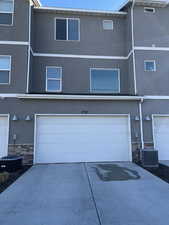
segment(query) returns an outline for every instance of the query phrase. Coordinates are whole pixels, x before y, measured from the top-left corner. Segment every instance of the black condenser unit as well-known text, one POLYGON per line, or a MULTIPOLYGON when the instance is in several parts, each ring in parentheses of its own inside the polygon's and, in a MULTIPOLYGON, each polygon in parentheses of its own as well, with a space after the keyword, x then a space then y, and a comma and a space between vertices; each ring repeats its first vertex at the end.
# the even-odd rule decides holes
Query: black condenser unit
POLYGON ((158 151, 153 149, 142 149, 140 153, 141 153, 140 156, 141 163, 143 167, 157 167, 159 166, 158 155, 158 151))
POLYGON ((4 172, 5 171, 10 172, 14 172, 21 169, 22 168, 22 164, 23 158, 18 156, 6 156, 8 157, 4 157, 0 159, 0 172, 4 172))

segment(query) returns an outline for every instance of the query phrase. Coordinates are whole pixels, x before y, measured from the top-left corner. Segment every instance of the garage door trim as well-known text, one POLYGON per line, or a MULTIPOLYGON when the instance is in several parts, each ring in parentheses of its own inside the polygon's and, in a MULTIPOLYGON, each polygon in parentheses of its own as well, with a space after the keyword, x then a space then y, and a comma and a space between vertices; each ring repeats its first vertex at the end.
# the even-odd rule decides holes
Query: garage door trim
POLYGON ((152 114, 152 133, 153 137, 154 149, 156 149, 156 145, 155 132, 155 127, 154 123, 155 117, 169 117, 169 114, 152 114))
POLYGON ((0 117, 6 117, 7 119, 7 134, 6 139, 5 143, 6 141, 6 147, 7 145, 5 152, 6 155, 8 155, 8 150, 9 136, 9 127, 10 115, 8 114, 0 114, 0 117))
POLYGON ((34 149, 33 164, 36 164, 36 150, 37 130, 37 117, 45 117, 47 116, 56 117, 54 116, 59 117, 117 117, 115 116, 124 117, 122 116, 128 117, 128 122, 129 140, 129 160, 132 161, 132 152, 131 135, 131 119, 130 114, 35 114, 34 117, 34 149))

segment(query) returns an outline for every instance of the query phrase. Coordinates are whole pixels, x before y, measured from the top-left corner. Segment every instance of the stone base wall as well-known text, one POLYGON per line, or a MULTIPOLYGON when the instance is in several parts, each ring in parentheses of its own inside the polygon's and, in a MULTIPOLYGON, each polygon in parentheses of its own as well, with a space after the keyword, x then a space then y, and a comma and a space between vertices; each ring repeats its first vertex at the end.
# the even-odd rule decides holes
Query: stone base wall
MULTIPOLYGON (((9 145, 9 155, 14 155, 23 156, 23 163, 26 165, 32 165, 33 163, 33 157, 34 149, 34 145, 22 144, 17 144, 15 145, 9 145)), ((136 143, 132 143, 132 156, 133 162, 138 162, 139 158, 140 160, 140 155, 141 143, 139 142, 134 142, 136 143)), ((154 147, 153 143, 145 143, 145 148, 154 148, 154 147)))
POLYGON ((139 158, 140 158, 140 154, 141 144, 140 142, 136 142, 132 143, 132 161, 134 162, 138 162, 139 158))
POLYGON ((23 158, 23 164, 28 165, 32 165, 33 163, 33 151, 34 147, 33 145, 23 144, 17 144, 15 145, 9 145, 8 153, 9 155, 13 155, 22 156, 23 158))

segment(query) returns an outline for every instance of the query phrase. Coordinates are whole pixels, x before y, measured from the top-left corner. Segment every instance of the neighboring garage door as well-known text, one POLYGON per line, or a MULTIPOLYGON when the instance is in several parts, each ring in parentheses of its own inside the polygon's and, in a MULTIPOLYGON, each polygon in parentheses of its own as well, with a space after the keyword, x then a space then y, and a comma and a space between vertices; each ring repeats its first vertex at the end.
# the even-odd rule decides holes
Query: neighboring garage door
POLYGON ((169 160, 169 116, 153 116, 153 132, 154 140, 155 150, 156 148, 159 152, 159 160, 169 160))
POLYGON ((129 120, 128 116, 37 116, 36 121, 35 163, 52 163, 75 162, 85 162, 108 161, 131 161, 130 127, 129 120))
POLYGON ((6 156, 7 156, 8 152, 8 116, 1 116, 0 114, 0 158, 6 156))

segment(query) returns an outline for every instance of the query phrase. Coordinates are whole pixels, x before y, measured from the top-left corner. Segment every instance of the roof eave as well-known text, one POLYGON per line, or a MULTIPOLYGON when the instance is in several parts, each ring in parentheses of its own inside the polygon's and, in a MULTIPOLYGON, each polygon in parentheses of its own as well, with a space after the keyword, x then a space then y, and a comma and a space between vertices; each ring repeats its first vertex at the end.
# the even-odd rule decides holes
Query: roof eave
POLYGON ((41 0, 32 0, 36 8, 37 7, 41 7, 42 5, 40 1, 41 0))
POLYGON ((127 0, 117 9, 120 11, 124 9, 126 7, 133 2, 135 2, 135 5, 147 6, 158 7, 166 7, 169 3, 167 0, 127 0))
POLYGON ((48 11, 53 12, 51 11, 55 12, 55 11, 59 13, 72 13, 79 14, 96 15, 102 15, 113 16, 111 15, 118 16, 125 16, 127 13, 126 12, 112 11, 95 10, 80 9, 66 8, 49 7, 35 7, 35 10, 40 11, 40 10, 43 11, 48 11))

